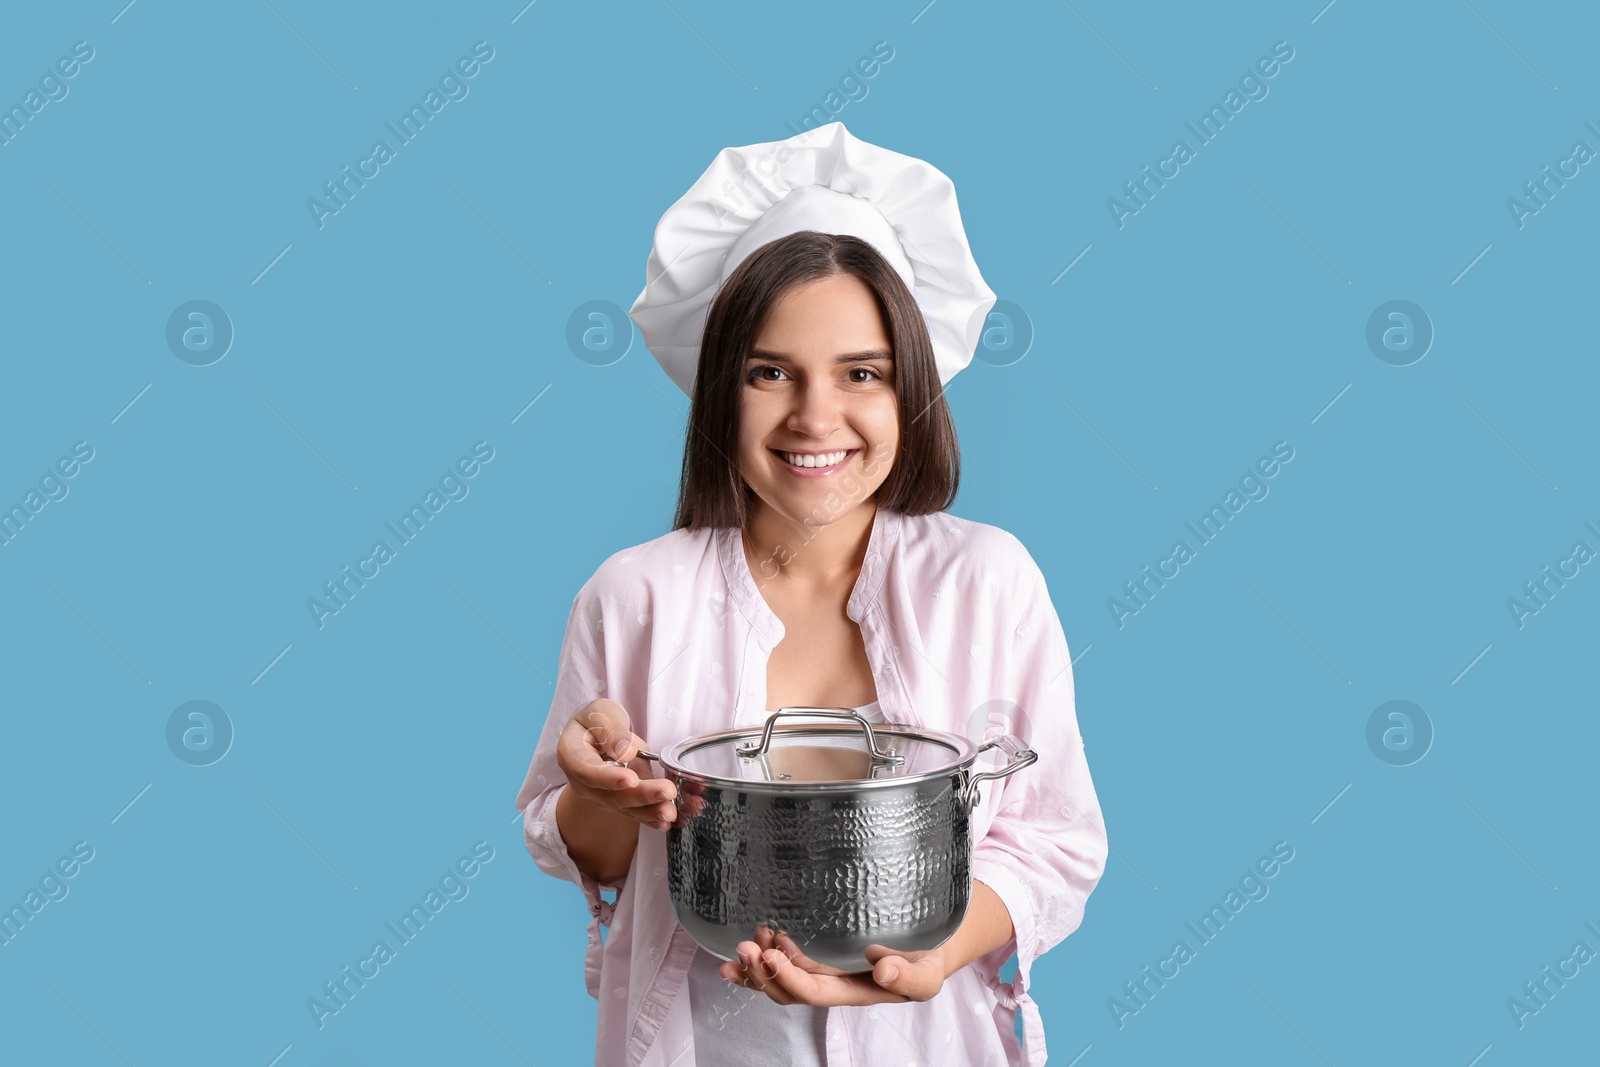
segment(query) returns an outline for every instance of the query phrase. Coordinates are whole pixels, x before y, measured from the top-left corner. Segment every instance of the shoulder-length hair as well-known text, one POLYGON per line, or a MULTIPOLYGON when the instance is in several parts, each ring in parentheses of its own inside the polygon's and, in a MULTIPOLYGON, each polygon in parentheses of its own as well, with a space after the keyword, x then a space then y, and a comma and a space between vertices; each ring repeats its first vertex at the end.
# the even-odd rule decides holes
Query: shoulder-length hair
POLYGON ((877 506, 913 515, 945 511, 954 501, 959 483, 960 453, 954 425, 938 376, 932 345, 922 312, 898 273, 870 243, 850 235, 836 235, 807 230, 770 242, 747 257, 724 283, 710 306, 703 334, 687 428, 679 496, 673 529, 728 526, 743 528, 752 510, 753 492, 740 474, 737 463, 746 362, 773 305, 796 284, 846 273, 861 279, 875 295, 892 347, 900 424, 899 453, 888 476, 876 494, 877 506))

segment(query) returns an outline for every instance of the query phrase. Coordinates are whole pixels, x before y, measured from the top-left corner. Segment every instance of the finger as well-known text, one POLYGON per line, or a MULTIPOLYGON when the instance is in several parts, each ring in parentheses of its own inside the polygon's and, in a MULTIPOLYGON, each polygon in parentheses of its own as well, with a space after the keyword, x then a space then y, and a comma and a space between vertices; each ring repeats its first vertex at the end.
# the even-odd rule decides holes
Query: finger
POLYGON ((631 730, 631 719, 625 708, 616 701, 605 698, 597 698, 581 709, 574 719, 586 728, 608 732, 614 737, 627 735, 631 730))
POLYGON ((592 788, 611 790, 634 787, 642 781, 637 773, 625 767, 607 764, 599 752, 589 743, 584 728, 575 720, 564 729, 557 742, 558 762, 570 778, 575 778, 592 788))
POLYGON ((674 821, 678 818, 677 793, 671 782, 658 779, 649 779, 633 789, 619 792, 613 795, 612 801, 617 808, 626 809, 651 808, 657 817, 666 821, 674 821))
POLYGON ((775 947, 784 953, 794 965, 810 973, 840 976, 850 973, 837 968, 822 964, 807 955, 798 943, 787 932, 777 935, 775 947))
POLYGON ((753 988, 764 988, 775 978, 776 970, 766 960, 764 956, 765 950, 758 943, 751 941, 741 941, 737 947, 736 951, 749 977, 753 983, 753 988))
POLYGON ((642 747, 642 743, 632 731, 630 718, 624 708, 614 701, 599 698, 574 717, 584 729, 586 739, 598 752, 621 763, 631 760, 636 749, 642 747))
POLYGON ((646 805, 674 805, 677 792, 671 781, 663 779, 644 779, 635 786, 619 791, 613 799, 618 807, 636 807, 646 805))
POLYGON ((822 988, 817 977, 794 965, 781 950, 773 949, 762 954, 762 962, 773 977, 769 982, 766 991, 771 998, 781 1003, 816 1003, 822 988))
POLYGON ((596 764, 579 763, 565 768, 568 781, 597 794, 616 794, 622 791, 636 789, 640 786, 641 780, 637 773, 625 767, 596 764))
POLYGON ((620 812, 645 824, 657 828, 665 828, 675 823, 677 818, 675 806, 671 802, 624 806, 617 808, 620 812))
POLYGON ((797 1003, 796 999, 776 978, 779 967, 788 965, 786 959, 782 961, 782 953, 772 950, 778 960, 770 959, 757 950, 751 942, 742 942, 739 951, 746 975, 746 985, 753 990, 763 993, 777 1003, 787 1005, 797 1003))
POLYGON ((872 974, 874 981, 881 986, 892 991, 899 992, 899 986, 908 981, 912 968, 901 956, 886 956, 875 962, 872 974))
POLYGON ((671 822, 674 818, 674 807, 670 804, 648 803, 637 805, 618 805, 613 809, 626 816, 647 822, 671 822))
POLYGON ((586 747, 598 754, 602 761, 610 761, 620 764, 629 764, 639 757, 645 746, 644 740, 630 731, 616 732, 607 727, 592 727, 585 730, 584 737, 586 747))
POLYGON ((942 967, 941 958, 931 956, 924 958, 908 957, 893 953, 882 946, 869 946, 864 954, 873 965, 871 979, 878 987, 909 999, 926 1000, 936 994, 943 985, 943 974, 937 973, 942 967))
POLYGON ((642 740, 631 732, 615 735, 603 729, 598 731, 591 730, 588 737, 589 744, 607 760, 620 764, 629 764, 638 757, 644 746, 642 740))
MULTIPOLYGON (((625 747, 633 752, 632 757, 625 751, 623 760, 615 760, 597 750, 584 739, 581 731, 569 740, 564 757, 557 759, 570 779, 575 779, 598 790, 612 791, 636 789, 650 782, 664 781, 647 775, 647 764, 639 764, 637 768, 624 766, 628 759, 637 758, 637 750, 642 750, 643 740, 636 738, 627 742, 625 747)), ((672 787, 671 795, 676 795, 676 787, 672 787)), ((660 784, 650 788, 661 789, 660 784)), ((663 799, 657 795, 650 799, 663 799)))
POLYGON ((599 699, 582 708, 569 723, 569 727, 575 730, 584 745, 605 758, 616 758, 620 762, 628 762, 632 757, 632 750, 642 746, 632 731, 629 716, 622 706, 613 701, 599 699))
POLYGON ((689 817, 699 814, 706 806, 705 798, 706 784, 686 778, 680 781, 681 808, 685 817, 689 817))

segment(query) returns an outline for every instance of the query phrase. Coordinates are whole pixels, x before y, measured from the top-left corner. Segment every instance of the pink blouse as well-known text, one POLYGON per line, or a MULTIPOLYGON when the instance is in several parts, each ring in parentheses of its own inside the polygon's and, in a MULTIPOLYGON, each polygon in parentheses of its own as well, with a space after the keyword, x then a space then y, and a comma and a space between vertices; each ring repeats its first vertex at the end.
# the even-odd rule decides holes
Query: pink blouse
MULTIPOLYGON (((827 1064, 863 1067, 906 1062, 1040 1067, 1047 1061, 1042 1019, 1027 990, 1032 962, 1076 930, 1106 862, 1107 838, 1077 724, 1069 650, 1041 571, 1022 544, 1005 530, 944 513, 916 517, 879 508, 846 613, 859 626, 885 721, 948 731, 979 740, 1012 732, 1040 755, 1037 764, 980 785, 982 801, 972 813, 973 877, 993 890, 1009 911, 1016 938, 958 970, 929 1001, 827 1008, 827 1064), (1009 983, 997 973, 1014 951, 1018 970, 1009 983), (1025 1041, 1019 1049, 1013 1029, 1020 1010, 1025 1041)), ((631 869, 618 885, 602 886, 578 870, 556 829, 556 799, 567 782, 555 759, 555 739, 581 707, 601 696, 620 702, 653 751, 681 738, 764 723, 768 662, 785 629, 758 591, 737 528, 679 530, 610 556, 578 592, 569 615, 552 704, 518 796, 528 850, 542 871, 580 886, 590 909, 585 984, 599 1003, 596 1063, 600 1067, 692 1067, 695 1043, 685 976, 698 947, 676 920, 666 884, 666 834, 642 827, 631 869), (615 901, 604 900, 601 889, 617 889, 615 901)), ((641 760, 632 766, 648 777, 661 771, 641 760)), ((991 769, 987 751, 976 769, 991 769)))

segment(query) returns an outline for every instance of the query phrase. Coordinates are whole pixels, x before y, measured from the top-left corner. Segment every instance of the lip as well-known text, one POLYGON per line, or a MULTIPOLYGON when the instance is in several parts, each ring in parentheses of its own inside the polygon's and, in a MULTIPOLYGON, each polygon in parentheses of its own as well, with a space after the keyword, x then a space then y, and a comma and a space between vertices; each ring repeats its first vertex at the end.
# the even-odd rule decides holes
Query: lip
POLYGON ((850 449, 843 460, 838 463, 828 467, 819 467, 797 468, 787 462, 777 450, 771 450, 780 466, 793 475, 802 478, 815 478, 826 477, 848 465, 860 449, 850 449))

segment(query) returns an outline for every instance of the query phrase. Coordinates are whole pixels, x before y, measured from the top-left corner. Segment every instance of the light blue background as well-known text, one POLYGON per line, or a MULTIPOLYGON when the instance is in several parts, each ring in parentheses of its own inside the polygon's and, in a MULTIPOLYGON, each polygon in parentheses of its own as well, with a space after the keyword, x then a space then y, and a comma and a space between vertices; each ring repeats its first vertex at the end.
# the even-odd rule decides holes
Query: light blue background
POLYGON ((1597 167, 1588 165, 1520 229, 1505 203, 1600 121, 1591 8, 1484 0, 1429 4, 983 5, 960 1, 762 7, 736 3, 315 5, 295 0, 218 5, 115 1, 9 11, 0 44, 0 103, 12 104, 81 39, 96 56, 0 153, 6 254, 0 258, 0 502, 9 507, 81 439, 96 455, 0 554, 3 644, 0 904, 16 901, 80 839, 96 856, 0 953, 1 1060, 93 1064, 585 1063, 592 1057, 596 1008, 582 987, 585 912, 577 889, 542 875, 524 852, 512 802, 546 713, 570 599, 605 556, 668 530, 687 404, 636 338, 623 360, 597 368, 567 347, 567 316, 590 299, 628 306, 641 287, 654 223, 723 146, 779 139, 880 39, 895 56, 837 116, 858 137, 929 160, 954 178, 972 247, 988 282, 1032 321, 1033 347, 1012 366, 976 360, 948 393, 965 450, 958 514, 1012 530, 1041 564, 1077 662, 1078 713, 1114 850, 1082 926, 1032 972, 1055 1062, 1092 1066, 1248 1057, 1277 1064, 1535 1064, 1594 1055, 1600 965, 1590 964, 1519 1030, 1505 1002, 1600 925, 1600 867, 1593 842, 1597 587, 1588 566, 1519 630, 1506 602, 1600 523, 1594 452, 1597 167), (481 439, 496 450, 469 490, 320 631, 304 604, 481 439), (496 850, 470 889, 320 1031, 305 1004, 480 839, 496 850), (305 205, 480 39, 494 60, 322 230, 305 205), (1270 887, 1120 1030, 1107 1005, 1279 840, 1296 850, 1270 887), (1121 230, 1105 205, 1281 39, 1295 58, 1121 230), (1279 440, 1295 459, 1120 630, 1106 605, 1279 440), (1437 335, 1420 363, 1391 367, 1366 347, 1367 316, 1393 298, 1424 307, 1437 335), (221 762, 192 768, 166 747, 168 715, 194 698, 223 706, 237 734, 221 762), (237 332, 225 359, 195 368, 167 349, 167 317, 193 298, 219 303, 237 332), (1388 766, 1366 744, 1368 716, 1391 698, 1423 707, 1437 735, 1420 763, 1388 766))

